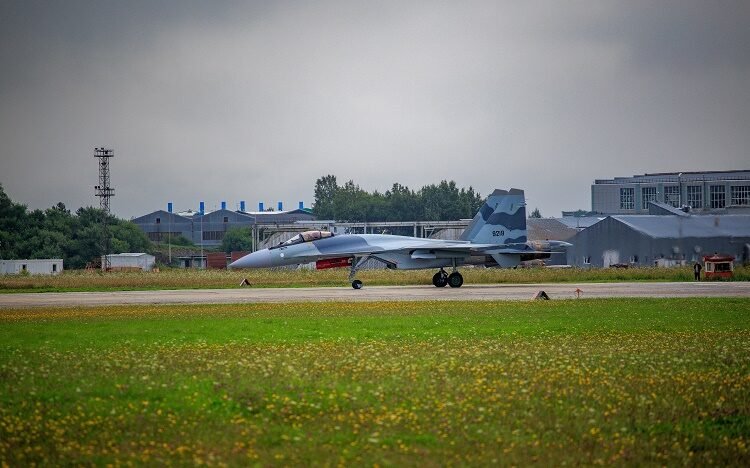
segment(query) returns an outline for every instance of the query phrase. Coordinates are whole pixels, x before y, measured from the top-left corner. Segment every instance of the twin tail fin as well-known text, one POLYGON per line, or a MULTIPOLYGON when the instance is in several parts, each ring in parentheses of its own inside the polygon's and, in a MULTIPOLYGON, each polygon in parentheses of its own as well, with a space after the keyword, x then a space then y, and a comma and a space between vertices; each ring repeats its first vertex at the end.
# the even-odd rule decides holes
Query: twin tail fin
POLYGON ((511 188, 509 191, 497 189, 488 197, 484 204, 460 237, 461 240, 482 244, 518 244, 527 242, 526 217, 524 190, 511 188))

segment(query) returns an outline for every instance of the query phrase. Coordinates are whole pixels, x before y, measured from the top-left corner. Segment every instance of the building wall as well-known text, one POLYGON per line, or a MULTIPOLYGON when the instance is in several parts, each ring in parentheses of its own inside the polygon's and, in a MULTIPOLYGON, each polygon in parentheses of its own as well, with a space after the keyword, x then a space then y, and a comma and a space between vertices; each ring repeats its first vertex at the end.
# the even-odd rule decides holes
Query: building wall
POLYGON ((193 233, 193 225, 192 220, 163 210, 159 210, 131 220, 148 235, 146 236, 153 242, 160 242, 165 241, 171 231, 173 237, 181 235, 192 241, 193 233))
POLYGON ((605 267, 617 262, 637 266, 653 266, 658 259, 681 260, 688 262, 698 261, 702 256, 716 252, 735 256, 740 263, 747 260, 748 252, 746 246, 750 241, 750 236, 744 237, 719 236, 715 237, 653 238, 642 233, 613 218, 608 218, 580 232, 570 242, 574 245, 568 249, 568 263, 573 266, 586 267, 605 267))
POLYGON ((20 274, 25 271, 31 274, 40 274, 44 275, 53 274, 60 274, 63 270, 63 259, 21 259, 19 260, 0 260, 0 274, 20 274))
POLYGON ((255 219, 248 215, 228 210, 219 210, 207 214, 204 216, 199 216, 193 220, 193 228, 192 239, 195 244, 207 246, 217 246, 221 244, 226 231, 231 228, 238 227, 250 228, 255 224, 255 219))
POLYGON ((738 200, 732 200, 732 187, 750 187, 750 171, 730 171, 713 173, 688 173, 681 176, 677 174, 663 174, 638 176, 601 180, 597 180, 591 187, 592 211, 604 214, 648 214, 648 206, 644 199, 644 191, 654 193, 657 201, 675 206, 691 206, 693 211, 699 213, 730 213, 750 212, 750 197, 742 197, 738 200), (632 209, 621 205, 621 189, 633 189, 634 201, 632 209), (716 199, 712 205, 711 186, 723 187, 724 199, 723 207, 716 199))
POLYGON ((304 210, 294 210, 287 212, 246 213, 228 210, 217 210, 203 216, 196 214, 190 218, 161 210, 159 210, 131 220, 144 231, 152 242, 166 242, 170 231, 173 236, 181 235, 197 245, 212 247, 220 245, 227 230, 236 227, 252 228, 256 222, 260 224, 289 224, 299 221, 311 221, 316 219, 310 212, 304 210))

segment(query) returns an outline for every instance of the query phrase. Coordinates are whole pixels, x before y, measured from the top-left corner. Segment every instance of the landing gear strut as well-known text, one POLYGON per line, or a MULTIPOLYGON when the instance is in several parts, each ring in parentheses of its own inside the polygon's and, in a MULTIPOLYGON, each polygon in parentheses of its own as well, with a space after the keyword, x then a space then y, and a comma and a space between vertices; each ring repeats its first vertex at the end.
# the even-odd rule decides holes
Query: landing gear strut
POLYGON ((362 281, 354 279, 357 271, 370 259, 369 255, 357 259, 356 256, 353 260, 352 265, 349 276, 349 281, 352 281, 352 287, 357 290, 361 289, 363 285, 362 281))
POLYGON ((439 272, 434 275, 432 281, 434 286, 439 287, 444 287, 448 285, 453 288, 457 288, 462 286, 463 282, 463 277, 459 272, 454 270, 450 275, 441 268, 439 272))
POLYGON ((440 288, 445 287, 448 283, 448 279, 449 277, 447 273, 441 268, 439 272, 435 273, 432 279, 433 285, 440 288))

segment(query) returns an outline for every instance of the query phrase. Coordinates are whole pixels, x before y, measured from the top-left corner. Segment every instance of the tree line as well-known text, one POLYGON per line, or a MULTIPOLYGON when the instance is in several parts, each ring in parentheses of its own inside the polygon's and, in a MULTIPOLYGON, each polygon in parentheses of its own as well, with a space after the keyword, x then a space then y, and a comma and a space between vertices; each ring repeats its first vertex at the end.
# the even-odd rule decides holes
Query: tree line
MULTIPOLYGON (((29 211, 26 206, 12 201, 0 184, 0 259, 23 259, 62 258, 66 269, 79 269, 101 257, 102 221, 104 213, 101 209, 90 207, 81 207, 73 214, 62 202, 44 210, 37 209, 29 211)), ((108 215, 112 253, 131 252, 147 252, 151 250, 151 244, 145 234, 133 223, 108 215)))
POLYGON ((365 221, 369 222, 380 221, 443 221, 473 218, 483 203, 483 198, 472 187, 459 189, 454 181, 442 181, 438 184, 427 185, 416 191, 397 183, 393 184, 390 190, 381 193, 376 190, 371 193, 362 189, 351 180, 339 185, 334 175, 326 175, 317 180, 315 186, 313 212, 319 219, 356 222, 365 221))
MULTIPOLYGON (((416 191, 397 183, 383 193, 376 191, 369 193, 350 180, 339 186, 335 175, 327 175, 316 180, 313 213, 320 219, 357 222, 396 221, 439 221, 472 218, 485 200, 472 187, 459 189, 454 181, 442 181, 438 184, 427 185, 416 191)), ((91 207, 81 207, 73 213, 61 202, 44 210, 30 210, 24 205, 11 201, 0 183, 0 259, 62 258, 66 269, 79 269, 100 258, 103 252, 101 247, 103 210, 91 207)), ((110 234, 112 253, 133 252, 155 253, 155 248, 143 231, 132 222, 107 215, 110 234)), ((229 229, 219 250, 250 250, 252 243, 249 230, 229 229)), ((192 245, 188 239, 174 239, 173 244, 192 245)))

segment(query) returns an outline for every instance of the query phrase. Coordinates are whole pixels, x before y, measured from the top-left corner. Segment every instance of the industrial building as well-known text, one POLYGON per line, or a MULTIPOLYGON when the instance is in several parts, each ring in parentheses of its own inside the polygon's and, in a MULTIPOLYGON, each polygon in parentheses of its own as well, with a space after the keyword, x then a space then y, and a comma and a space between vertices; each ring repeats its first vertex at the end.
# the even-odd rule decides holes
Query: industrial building
POLYGON ((716 253, 734 256, 738 262, 745 263, 750 261, 750 215, 725 215, 705 216, 682 213, 659 215, 619 215, 609 216, 581 231, 569 241, 574 245, 568 249, 568 264, 581 267, 607 267, 615 265, 642 266, 669 266, 699 261, 703 255, 716 253))
POLYGON ((750 170, 730 171, 680 172, 647 174, 596 180, 591 187, 592 213, 607 215, 630 215, 649 214, 649 202, 656 202, 686 209, 696 213, 709 214, 750 214, 750 170))
POLYGON ((299 221, 307 221, 316 220, 310 209, 303 208, 301 201, 299 209, 283 211, 283 205, 279 202, 278 211, 264 211, 262 202, 257 212, 251 212, 245 211, 245 202, 240 202, 240 210, 234 211, 226 209, 226 202, 221 202, 221 209, 209 212, 204 212, 204 203, 201 201, 199 211, 187 211, 179 213, 172 213, 172 204, 169 202, 167 211, 160 210, 132 219, 133 223, 143 230, 152 242, 160 242, 165 241, 170 237, 182 236, 198 246, 213 247, 220 245, 227 230, 236 227, 251 228, 257 225, 270 225, 289 224, 299 221))
POLYGON ((63 269, 63 259, 21 259, 19 260, 0 260, 0 274, 21 274, 44 275, 52 275, 59 274, 63 269))

